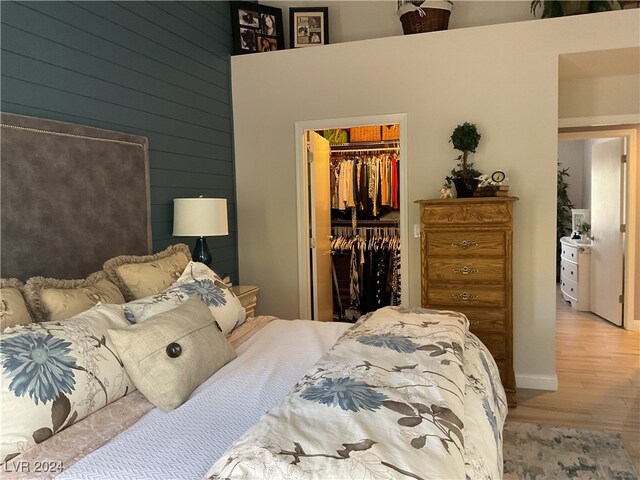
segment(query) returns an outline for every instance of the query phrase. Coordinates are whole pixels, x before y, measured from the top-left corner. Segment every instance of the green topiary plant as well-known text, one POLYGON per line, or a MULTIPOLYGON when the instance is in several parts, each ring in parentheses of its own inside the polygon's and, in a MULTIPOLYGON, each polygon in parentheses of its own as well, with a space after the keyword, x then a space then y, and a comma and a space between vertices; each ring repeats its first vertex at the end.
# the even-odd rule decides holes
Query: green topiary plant
POLYGON ((457 167, 451 170, 451 174, 445 178, 449 186, 454 182, 459 197, 466 196, 472 196, 478 182, 477 178, 482 174, 473 167, 473 163, 468 162, 468 153, 475 153, 480 141, 481 137, 475 124, 465 122, 455 128, 451 135, 450 140, 456 150, 463 152, 455 159, 458 160, 457 167), (464 186, 469 191, 464 191, 464 186))

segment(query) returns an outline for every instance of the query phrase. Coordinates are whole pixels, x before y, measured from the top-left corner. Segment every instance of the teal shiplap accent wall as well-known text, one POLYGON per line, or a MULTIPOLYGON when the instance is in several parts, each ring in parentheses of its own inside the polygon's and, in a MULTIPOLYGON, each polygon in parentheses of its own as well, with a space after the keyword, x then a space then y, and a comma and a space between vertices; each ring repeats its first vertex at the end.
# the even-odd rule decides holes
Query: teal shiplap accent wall
POLYGON ((196 240, 172 237, 173 198, 199 196, 226 198, 228 202, 230 235, 206 239, 214 256, 214 269, 219 273, 229 273, 237 282, 237 254, 230 84, 230 56, 232 44, 228 2, 143 2, 24 2, 2 1, 0 5, 1 29, 1 111, 83 124, 145 136, 149 138, 153 247, 158 252, 173 243, 184 241, 192 247, 196 240))

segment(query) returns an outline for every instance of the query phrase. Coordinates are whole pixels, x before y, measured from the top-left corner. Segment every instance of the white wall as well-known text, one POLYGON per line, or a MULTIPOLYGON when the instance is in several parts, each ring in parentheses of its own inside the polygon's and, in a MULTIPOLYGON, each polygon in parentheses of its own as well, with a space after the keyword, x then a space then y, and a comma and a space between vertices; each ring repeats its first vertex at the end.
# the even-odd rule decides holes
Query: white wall
MULTIPOLYGON (((448 141, 454 126, 465 121, 476 123, 483 137, 473 160, 481 171, 505 170, 511 181, 511 194, 521 198, 515 205, 514 238, 514 347, 516 376, 520 387, 555 387, 555 219, 558 110, 558 56, 563 53, 631 47, 640 45, 640 9, 470 28, 328 45, 323 47, 232 57, 232 74, 240 277, 244 284, 260 285, 259 312, 289 318, 298 317, 297 243, 294 126, 296 121, 395 113, 407 113, 408 148, 402 152, 408 168, 407 185, 409 224, 419 223, 418 208, 412 200, 437 197, 438 187, 455 163, 455 153, 448 141)), ((408 289, 414 306, 420 304, 420 240, 412 237, 402 260, 410 265, 408 289)))
MULTIPOLYGON (((370 1, 366 0, 346 1, 325 1, 304 0, 300 1, 264 1, 260 3, 282 9, 285 37, 285 44, 289 49, 289 7, 301 7, 308 6, 329 8, 329 40, 330 44, 376 38, 403 35, 402 26, 397 13, 396 0, 384 0, 370 1)), ((450 18, 449 29, 511 22, 527 20, 534 18, 530 12, 530 1, 462 1, 456 0, 450 18)))
POLYGON ((583 181, 582 198, 583 208, 591 209, 591 179, 592 157, 592 141, 588 140, 582 140, 583 152, 583 157, 584 161, 583 166, 583 174, 582 183, 583 181))
POLYGON ((560 81, 559 116, 563 119, 570 119, 580 117, 602 117, 621 116, 627 118, 618 123, 633 123, 638 121, 640 108, 640 91, 637 87, 640 83, 640 75, 618 75, 612 76, 570 79, 560 81))
MULTIPOLYGON (((590 208, 589 203, 585 203, 583 194, 585 183, 585 141, 581 140, 576 140, 572 141, 558 141, 558 160, 560 169, 568 168, 569 177, 565 177, 570 187, 568 190, 568 196, 575 208, 579 209, 590 208)), ((588 175, 588 187, 590 187, 590 169, 588 175)))

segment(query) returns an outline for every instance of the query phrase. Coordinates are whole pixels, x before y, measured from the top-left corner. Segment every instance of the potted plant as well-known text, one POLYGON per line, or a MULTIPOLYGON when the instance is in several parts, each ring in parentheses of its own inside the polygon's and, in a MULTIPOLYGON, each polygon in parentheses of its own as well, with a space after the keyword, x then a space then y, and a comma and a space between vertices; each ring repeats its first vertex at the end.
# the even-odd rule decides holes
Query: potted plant
POLYGON ((469 153, 475 153, 481 137, 475 124, 465 122, 454 129, 450 139, 455 149, 463 152, 455 159, 458 160, 457 168, 452 169, 450 175, 446 177, 448 185, 455 184, 458 198, 472 197, 478 184, 478 177, 482 174, 473 167, 473 163, 468 162, 468 157, 469 153))
POLYGON ((567 180, 570 175, 567 168, 560 168, 561 163, 558 163, 557 178, 557 226, 556 257, 557 270, 556 271, 556 280, 560 282, 561 248, 560 239, 570 234, 572 221, 571 211, 574 207, 569 197, 568 192, 570 186, 567 180))
POLYGON ((442 30, 446 30, 448 27, 449 19, 453 5, 453 1, 447 0, 397 0, 397 13, 401 21, 404 35, 411 34, 442 30))
POLYGON ((530 9, 531 13, 535 16, 537 9, 542 5, 542 11, 541 18, 561 17, 571 15, 593 13, 613 10, 614 5, 617 4, 622 8, 624 3, 621 1, 598 0, 586 1, 562 1, 558 0, 548 1, 535 0, 531 2, 530 9))
POLYGON ((575 242, 579 243, 583 243, 581 244, 589 243, 590 241, 589 235, 591 228, 591 227, 590 223, 584 222, 579 225, 577 230, 580 234, 581 238, 575 242))

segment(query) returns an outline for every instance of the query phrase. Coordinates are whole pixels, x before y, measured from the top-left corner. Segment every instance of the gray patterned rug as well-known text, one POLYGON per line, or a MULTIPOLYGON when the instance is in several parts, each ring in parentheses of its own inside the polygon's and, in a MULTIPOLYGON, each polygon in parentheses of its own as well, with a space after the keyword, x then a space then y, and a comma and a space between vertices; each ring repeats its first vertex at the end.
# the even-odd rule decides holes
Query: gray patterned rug
POLYGON ((560 479, 593 480, 638 480, 638 476, 627 451, 624 449, 620 434, 599 432, 569 428, 559 428, 542 425, 514 422, 506 422, 504 433, 504 467, 505 479, 534 480, 560 479))

